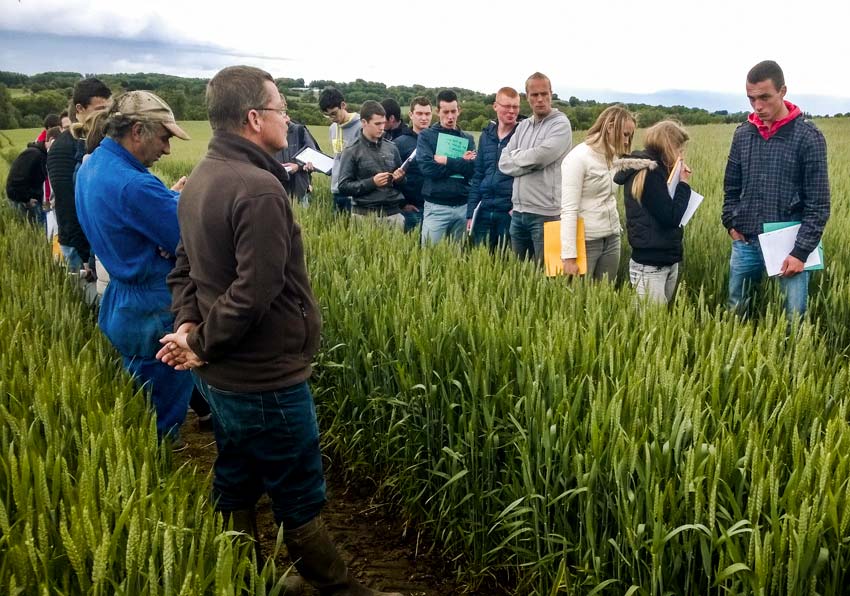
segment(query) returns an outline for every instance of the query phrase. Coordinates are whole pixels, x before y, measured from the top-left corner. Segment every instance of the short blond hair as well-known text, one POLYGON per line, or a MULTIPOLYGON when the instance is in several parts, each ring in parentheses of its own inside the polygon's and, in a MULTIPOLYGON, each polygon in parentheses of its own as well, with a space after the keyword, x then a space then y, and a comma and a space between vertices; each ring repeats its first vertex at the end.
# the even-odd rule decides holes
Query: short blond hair
POLYGON ((528 93, 529 83, 533 80, 545 80, 548 86, 550 93, 552 92, 551 80, 545 75, 539 72, 536 72, 529 76, 525 83, 525 87, 526 93, 528 93))

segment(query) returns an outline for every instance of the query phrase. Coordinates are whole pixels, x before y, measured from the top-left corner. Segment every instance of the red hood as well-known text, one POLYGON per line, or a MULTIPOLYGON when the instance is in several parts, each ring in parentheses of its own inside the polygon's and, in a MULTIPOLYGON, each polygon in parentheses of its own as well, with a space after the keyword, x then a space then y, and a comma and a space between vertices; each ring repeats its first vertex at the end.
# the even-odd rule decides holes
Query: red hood
POLYGON ((766 140, 775 134, 781 127, 790 122, 802 114, 800 108, 785 99, 784 103, 789 113, 783 118, 774 122, 771 126, 767 126, 758 116, 755 112, 751 113, 747 120, 756 127, 763 138, 766 140))

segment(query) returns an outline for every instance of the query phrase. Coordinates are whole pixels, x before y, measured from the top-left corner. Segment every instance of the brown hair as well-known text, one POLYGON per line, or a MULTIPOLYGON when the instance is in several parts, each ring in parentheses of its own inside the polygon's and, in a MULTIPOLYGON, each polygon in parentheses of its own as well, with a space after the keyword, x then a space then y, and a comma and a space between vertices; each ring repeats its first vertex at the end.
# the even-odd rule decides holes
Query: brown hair
POLYGON ((595 150, 605 155, 609 168, 616 157, 631 153, 631 138, 628 142, 624 140, 624 127, 626 122, 636 123, 636 117, 621 104, 616 104, 608 107, 600 113, 596 120, 587 133, 586 144, 595 150))
MULTIPOLYGON (((684 146, 689 139, 689 135, 680 122, 669 120, 664 120, 647 129, 644 138, 644 145, 646 149, 661 155, 662 163, 667 171, 671 170, 677 161, 684 146)), ((634 178, 632 182, 632 195, 639 203, 642 198, 647 170, 643 168, 634 178)))
POLYGON ((429 98, 424 96, 418 96, 413 98, 410 105, 410 113, 414 112, 416 105, 427 106, 431 107, 431 103, 429 98))
POLYGON ((549 78, 545 75, 539 72, 536 72, 529 76, 525 83, 525 89, 527 94, 528 92, 529 83, 533 80, 544 80, 548 85, 549 90, 551 94, 552 89, 551 82, 549 78))
POLYGON ((751 68, 747 75, 747 82, 751 84, 756 84, 768 80, 772 82, 776 90, 780 91, 785 84, 784 74, 777 62, 770 60, 766 60, 757 64, 751 68))
POLYGON ((270 99, 265 87, 265 81, 274 82, 273 77, 267 72, 257 68, 243 65, 223 68, 209 81, 206 91, 206 104, 210 124, 213 131, 219 130, 233 132, 238 132, 246 122, 247 113, 252 109, 264 106, 270 99))
POLYGON ((45 142, 58 138, 58 136, 63 132, 59 126, 52 126, 46 130, 45 137, 45 142))

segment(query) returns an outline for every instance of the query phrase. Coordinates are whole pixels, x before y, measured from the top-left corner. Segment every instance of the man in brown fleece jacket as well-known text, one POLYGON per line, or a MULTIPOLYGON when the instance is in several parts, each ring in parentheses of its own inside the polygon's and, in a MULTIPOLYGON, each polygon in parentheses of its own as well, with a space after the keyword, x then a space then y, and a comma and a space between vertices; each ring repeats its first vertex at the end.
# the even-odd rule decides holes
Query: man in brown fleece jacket
POLYGON ((223 69, 207 84, 206 101, 213 134, 207 154, 193 171, 180 197, 178 212, 181 236, 176 265, 169 277, 176 332, 165 336, 158 357, 172 366, 195 371, 196 383, 212 407, 218 456, 215 463, 213 489, 216 506, 237 529, 256 535, 255 504, 264 491, 271 496, 276 521, 284 526, 285 542, 301 576, 325 595, 354 596, 377 594, 353 580, 330 540, 319 515, 326 499, 316 414, 307 380, 311 373, 311 361, 319 345, 320 315, 307 275, 300 228, 295 221, 283 186, 288 174, 272 155, 286 146, 288 120, 285 103, 270 74, 256 68, 237 66, 223 69))

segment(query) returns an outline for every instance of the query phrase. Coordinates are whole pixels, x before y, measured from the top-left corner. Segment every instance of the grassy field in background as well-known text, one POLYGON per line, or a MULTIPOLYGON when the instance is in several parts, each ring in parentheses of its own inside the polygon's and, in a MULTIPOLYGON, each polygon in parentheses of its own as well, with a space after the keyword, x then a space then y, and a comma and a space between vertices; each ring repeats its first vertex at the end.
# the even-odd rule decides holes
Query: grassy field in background
MULTIPOLYGON (((385 499, 400 504, 411 518, 411 528, 428 527, 441 552, 459 564, 471 584, 484 575, 510 578, 521 595, 840 594, 850 582, 850 280, 850 119, 818 121, 828 142, 832 214, 824 235, 826 269, 813 275, 808 321, 788 329, 773 289, 755 319, 743 322, 724 310, 731 243, 720 222, 723 174, 734 125, 690 126, 691 185, 707 198, 685 230, 685 254, 676 302, 670 309, 640 306, 624 275, 630 249, 625 241, 617 285, 544 278, 533 265, 448 242, 422 249, 414 236, 332 214, 326 177, 316 177, 317 199, 307 210, 297 206, 313 285, 323 311, 323 344, 312 381, 326 449, 347 463, 355 476, 379 479, 385 499)), ((177 536, 209 545, 205 511, 196 503, 145 497, 149 481, 138 487, 108 466, 113 453, 131 462, 156 448, 124 435, 111 417, 77 427, 78 379, 72 357, 84 344, 103 351, 104 339, 86 343, 75 311, 58 310, 62 296, 46 300, 40 284, 59 283, 45 248, 27 247, 24 234, 10 224, 2 243, 16 276, 0 311, 7 389, 0 396, 0 435, 12 448, 0 457, 0 486, 8 475, 19 479, 10 495, 0 495, 0 555, 9 552, 8 565, 0 565, 0 586, 39 586, 73 594, 94 584, 167 592, 173 574, 190 572, 193 585, 210 587, 220 565, 187 549, 173 548, 177 536), (74 340, 54 356, 61 379, 48 388, 42 381, 45 349, 29 346, 29 337, 74 340), (122 499, 142 508, 135 529, 151 527, 142 551, 120 511, 122 499), (95 455, 73 475, 64 472, 55 450, 75 459, 81 443, 95 455), (84 509, 95 471, 107 497, 84 509), (73 429, 73 441, 55 430, 64 424, 73 429), (59 381, 60 410, 50 405, 59 381), (46 474, 53 461, 60 471, 46 474)), ((168 183, 189 172, 205 150, 209 129, 205 122, 184 123, 192 142, 173 141, 173 153, 153 169, 168 183)), ((105 352, 97 352, 78 377, 103 386, 81 402, 100 413, 117 383, 105 352)), ((16 152, 39 131, 0 132, 16 152)), ((327 151, 327 127, 314 127, 313 133, 327 151)), ((227 567, 216 590, 241 574, 227 567)), ((227 562, 240 555, 221 551, 217 560, 227 562)))

